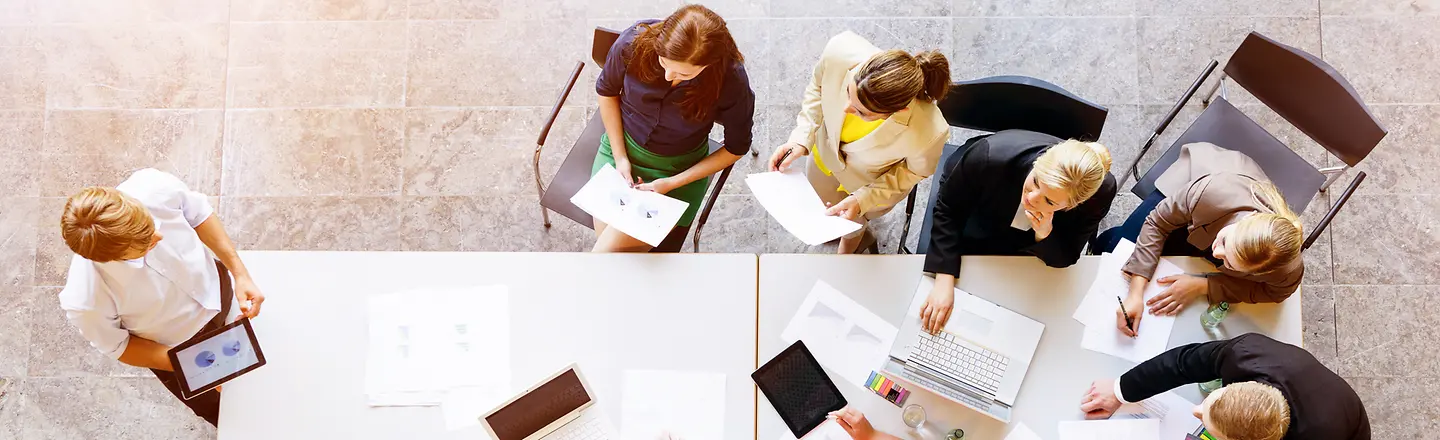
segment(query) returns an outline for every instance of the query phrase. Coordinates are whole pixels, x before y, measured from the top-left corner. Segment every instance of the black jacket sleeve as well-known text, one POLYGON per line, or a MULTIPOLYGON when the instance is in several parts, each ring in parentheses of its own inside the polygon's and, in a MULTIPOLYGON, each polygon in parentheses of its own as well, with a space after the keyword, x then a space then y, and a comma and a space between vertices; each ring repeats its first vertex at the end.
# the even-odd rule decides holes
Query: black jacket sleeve
POLYGON ((1137 402, 1186 384, 1201 383, 1221 378, 1220 358, 1238 339, 1234 339, 1184 345, 1167 351, 1134 367, 1120 378, 1121 393, 1126 401, 1137 402))
POLYGON ((1044 239, 1025 249, 1024 251, 1039 258, 1050 267, 1061 268, 1071 266, 1077 262, 1085 246, 1096 233, 1100 224, 1108 212, 1117 191, 1117 185, 1113 176, 1107 173, 1102 185, 1090 199, 1070 211, 1064 213, 1063 219, 1058 214, 1051 234, 1044 239))
POLYGON ((924 266, 926 272, 958 276, 961 258, 965 253, 962 237, 965 226, 979 202, 979 194, 984 191, 983 184, 988 181, 989 161, 989 144, 981 140, 967 151, 954 153, 945 165, 946 172, 944 178, 939 181, 940 188, 934 206, 930 207, 933 216, 930 239, 924 266))

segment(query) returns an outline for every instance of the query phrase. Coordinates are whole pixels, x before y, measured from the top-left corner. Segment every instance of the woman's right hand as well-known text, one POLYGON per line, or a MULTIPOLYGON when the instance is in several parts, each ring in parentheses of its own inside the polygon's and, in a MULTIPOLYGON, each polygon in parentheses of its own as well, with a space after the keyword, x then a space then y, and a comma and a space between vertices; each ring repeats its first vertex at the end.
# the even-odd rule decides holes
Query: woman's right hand
POLYGON ((631 174, 632 170, 630 161, 626 158, 620 157, 615 157, 615 162, 614 167, 621 177, 625 179, 632 187, 643 182, 641 182, 631 174))
POLYGON ((800 144, 791 142, 777 147, 768 162, 770 171, 785 171, 793 161, 802 156, 808 155, 808 150, 800 144))
POLYGON ((1116 311, 1117 327, 1122 334, 1131 337, 1137 337, 1141 318, 1144 314, 1145 309, 1143 295, 1131 294, 1124 300, 1123 313, 1119 307, 1116 311), (1126 315, 1131 319, 1127 325, 1126 315))

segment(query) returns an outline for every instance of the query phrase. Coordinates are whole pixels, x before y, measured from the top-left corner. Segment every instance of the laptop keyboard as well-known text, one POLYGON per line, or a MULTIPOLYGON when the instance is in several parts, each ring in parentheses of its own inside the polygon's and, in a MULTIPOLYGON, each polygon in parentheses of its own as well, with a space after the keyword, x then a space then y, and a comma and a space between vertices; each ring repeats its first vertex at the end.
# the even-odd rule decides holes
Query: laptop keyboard
POLYGON ((1008 366, 1009 359, 998 353, 976 346, 949 332, 943 331, 936 335, 922 334, 916 348, 911 351, 909 361, 925 366, 954 380, 971 385, 993 396, 998 393, 998 387, 1008 366))
POLYGON ((546 440, 609 440, 610 436, 605 428, 604 430, 602 418, 582 418, 567 424, 552 435, 546 437, 546 440))

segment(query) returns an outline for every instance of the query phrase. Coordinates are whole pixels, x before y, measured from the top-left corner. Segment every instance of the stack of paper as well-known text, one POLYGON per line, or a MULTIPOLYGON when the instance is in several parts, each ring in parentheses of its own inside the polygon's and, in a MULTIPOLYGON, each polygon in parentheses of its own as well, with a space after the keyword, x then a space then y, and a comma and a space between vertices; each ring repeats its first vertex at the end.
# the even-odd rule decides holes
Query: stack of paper
POLYGON ((606 164, 570 199, 571 203, 603 222, 634 238, 657 247, 675 226, 690 205, 686 202, 653 192, 636 190, 619 173, 612 165, 606 164))
POLYGON ((1112 419, 1110 420, 1080 421, 1060 421, 1058 427, 1060 440, 1152 440, 1161 439, 1158 419, 1112 419))
POLYGON ((1038 434, 1037 434, 1023 423, 1016 422, 1018 423, 1016 425, 1005 438, 1005 440, 1041 440, 1038 434))
POLYGON ((861 224, 839 217, 826 215, 827 209, 798 166, 792 166, 787 171, 759 173, 747 176, 746 183, 755 197, 761 204, 785 229, 808 245, 818 245, 851 233, 859 229, 861 224))
POLYGON ((624 440, 653 440, 661 438, 692 440, 725 440, 726 376, 722 373, 710 373, 655 370, 630 370, 623 373, 621 432, 624 440))
MULTIPOLYGON (((1136 246, 1128 240, 1122 240, 1113 252, 1104 254, 1095 280, 1072 317, 1086 326, 1081 344, 1083 348, 1115 356, 1135 362, 1142 362, 1162 353, 1166 349, 1175 321, 1175 316, 1159 316, 1150 314, 1145 307, 1144 315, 1137 324, 1137 337, 1132 338, 1121 333, 1117 327, 1116 314, 1120 299, 1129 295, 1129 280, 1121 271, 1136 246)), ((1184 273, 1181 268, 1162 259, 1143 295, 1147 301, 1164 291, 1165 287, 1160 286, 1156 280, 1162 277, 1184 273)))
POLYGON ((780 336, 788 345, 802 339, 822 366, 829 369, 843 377, 844 381, 861 387, 869 377, 869 373, 882 365, 898 332, 896 327, 873 313, 823 281, 817 281, 811 292, 780 336))
POLYGON ((368 299, 369 343, 364 387, 371 406, 432 406, 444 403, 447 423, 453 430, 462 427, 510 396, 510 352, 508 291, 503 285, 453 289, 429 289, 373 296, 368 299))
POLYGON ((1159 429, 1162 439, 1184 439, 1186 434, 1193 433, 1202 422, 1193 416, 1193 408, 1195 404, 1172 392, 1166 392, 1137 403, 1124 405, 1110 418, 1114 420, 1119 419, 1150 419, 1159 420, 1159 429))

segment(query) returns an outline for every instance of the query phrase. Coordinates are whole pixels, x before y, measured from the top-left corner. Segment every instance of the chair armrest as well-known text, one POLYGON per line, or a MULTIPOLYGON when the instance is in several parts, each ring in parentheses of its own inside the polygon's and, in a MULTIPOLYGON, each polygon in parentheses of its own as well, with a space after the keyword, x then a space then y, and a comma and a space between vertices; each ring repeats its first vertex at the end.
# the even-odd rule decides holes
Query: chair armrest
POLYGON ((695 229, 692 238, 692 247, 694 252, 698 253, 700 249, 699 244, 701 233, 706 222, 718 198, 722 192, 724 185, 733 169, 733 164, 721 170, 715 184, 711 189, 695 223, 695 229))
POLYGON ((1321 233, 1325 230, 1339 211, 1348 201, 1358 187, 1366 177, 1366 173, 1362 171, 1358 173, 1352 181, 1342 193, 1339 198, 1320 221, 1305 240, 1302 247, 1302 251, 1309 248, 1319 237, 1321 233))
POLYGON ((1192 84, 1162 120, 1142 147, 1136 157, 1124 171, 1117 181, 1117 185, 1123 185, 1133 173, 1138 183, 1141 175, 1138 169, 1138 165, 1148 151, 1159 137, 1168 127, 1178 115, 1178 114, 1218 66, 1218 61, 1212 59, 1200 75, 1192 84))
POLYGON ((553 106, 536 142, 537 148, 544 145, 552 126, 574 86, 578 80, 585 63, 577 61, 571 73, 567 82, 557 100, 553 106))

